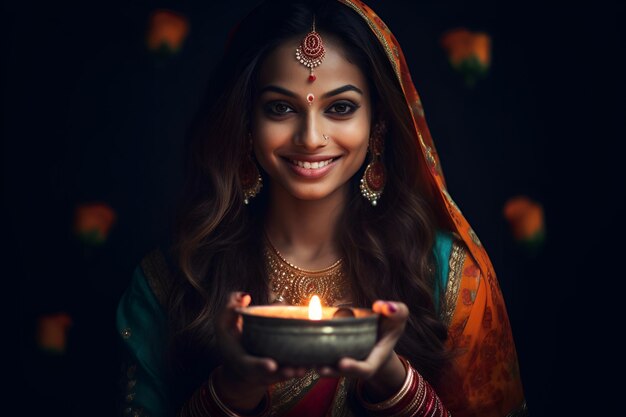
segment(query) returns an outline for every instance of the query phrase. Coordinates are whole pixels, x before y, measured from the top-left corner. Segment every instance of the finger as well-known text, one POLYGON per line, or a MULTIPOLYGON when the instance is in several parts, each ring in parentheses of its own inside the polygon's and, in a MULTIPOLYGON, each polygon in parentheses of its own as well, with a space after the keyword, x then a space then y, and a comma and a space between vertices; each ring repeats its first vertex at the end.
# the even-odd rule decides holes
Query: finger
POLYGON ((291 367, 281 367, 279 370, 280 375, 286 379, 290 379, 295 377, 297 375, 296 370, 295 368, 291 367))
POLYGON ((242 292, 231 292, 225 307, 217 316, 217 328, 223 332, 236 327, 239 317, 239 313, 238 309, 248 306, 251 302, 251 298, 249 294, 242 292))
POLYGON ((234 309, 237 314, 236 326, 237 330, 236 335, 239 339, 243 330, 243 318, 241 314, 241 311, 250 305, 251 301, 251 296, 246 293, 239 293, 238 302, 239 300, 240 305, 234 309))
POLYGON ((349 377, 368 379, 373 376, 380 367, 383 362, 379 358, 373 357, 369 357, 363 361, 359 361, 352 358, 344 358, 339 362, 338 366, 341 373, 349 377))
POLYGON ((303 377, 306 373, 308 370, 307 368, 303 367, 289 367, 291 368, 293 372, 292 373, 293 377, 303 377))
POLYGON ((251 297, 249 293, 243 292, 231 292, 227 305, 227 307, 232 308, 247 307, 251 302, 251 297))
POLYGON ((380 314, 381 318, 379 326, 379 340, 391 338, 394 344, 403 332, 407 322, 409 313, 408 307, 403 302, 395 302, 378 300, 373 304, 372 309, 380 314))
POLYGON ((340 373, 348 377, 367 379, 371 377, 375 372, 376 366, 370 362, 375 361, 369 358, 364 361, 359 361, 352 358, 345 357, 341 359, 338 363, 338 369, 340 373))
POLYGON ((237 357, 230 365, 237 374, 244 379, 257 382, 270 380, 279 376, 277 372, 279 368, 275 360, 268 358, 255 357, 244 353, 244 354, 237 357))
POLYGON ((309 370, 305 367, 287 366, 281 366, 279 370, 279 372, 287 378, 300 377, 304 376, 308 371, 309 370))
POLYGON ((252 300, 251 295, 246 293, 242 293, 241 300, 241 306, 244 307, 248 307, 250 304, 252 300))
POLYGON ((388 360, 393 351, 397 339, 389 337, 390 338, 381 339, 374 347, 366 359, 362 361, 347 357, 341 359, 338 364, 338 368, 341 373, 347 376, 368 379, 388 360))
POLYGON ((325 377, 338 377, 341 375, 340 374, 337 369, 334 368, 329 366, 322 366, 317 369, 317 372, 320 376, 325 377))
POLYGON ((245 355, 245 359, 249 361, 253 367, 258 369, 259 371, 269 375, 276 373, 279 367, 276 361, 270 358, 260 358, 249 355, 245 355))
POLYGON ((409 314, 409 310, 406 304, 396 301, 376 300, 371 307, 373 311, 382 315, 386 318, 392 319, 396 321, 404 321, 408 318, 409 314))

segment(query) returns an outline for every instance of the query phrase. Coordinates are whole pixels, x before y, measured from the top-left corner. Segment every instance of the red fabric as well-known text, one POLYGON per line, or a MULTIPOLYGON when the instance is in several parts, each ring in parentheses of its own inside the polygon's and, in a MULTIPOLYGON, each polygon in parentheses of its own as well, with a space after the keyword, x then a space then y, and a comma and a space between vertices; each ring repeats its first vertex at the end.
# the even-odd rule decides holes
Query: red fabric
POLYGON ((299 401, 297 405, 290 410, 285 416, 288 417, 323 417, 331 407, 338 383, 339 379, 337 378, 321 378, 310 391, 306 394, 304 398, 299 401))

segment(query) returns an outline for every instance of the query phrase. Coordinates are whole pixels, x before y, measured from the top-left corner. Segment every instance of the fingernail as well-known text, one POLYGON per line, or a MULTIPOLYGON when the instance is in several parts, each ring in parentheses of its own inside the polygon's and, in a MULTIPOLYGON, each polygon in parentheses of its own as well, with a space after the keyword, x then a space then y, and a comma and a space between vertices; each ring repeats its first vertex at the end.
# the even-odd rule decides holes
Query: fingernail
POLYGON ((397 308, 394 303, 388 302, 387 301, 387 305, 389 309, 392 313, 395 313, 397 310, 397 308))
POLYGON ((266 363, 266 369, 270 372, 272 373, 276 371, 278 368, 275 362, 271 361, 270 361, 266 363))

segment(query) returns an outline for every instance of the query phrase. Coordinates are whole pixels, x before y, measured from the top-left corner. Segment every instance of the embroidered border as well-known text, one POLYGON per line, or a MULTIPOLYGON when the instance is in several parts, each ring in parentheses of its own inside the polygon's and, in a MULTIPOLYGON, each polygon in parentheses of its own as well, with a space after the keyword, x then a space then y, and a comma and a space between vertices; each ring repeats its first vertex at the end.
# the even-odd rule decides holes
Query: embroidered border
POLYGON ((467 256, 467 252, 462 243, 458 241, 454 241, 452 245, 451 254, 449 260, 449 272, 445 295, 444 307, 442 311, 441 319, 446 326, 449 326, 456 308, 456 302, 462 278, 463 265, 467 256))
POLYGON ((170 271, 164 256, 160 249, 155 249, 143 258, 141 262, 141 267, 148 282, 148 283, 157 299, 162 306, 166 306, 171 283, 170 271))
POLYGON ((339 0, 344 4, 348 6, 352 9, 363 18, 377 37, 385 50, 394 71, 403 89, 404 87, 400 71, 396 58, 396 56, 393 52, 387 40, 375 23, 371 21, 369 17, 355 4, 349 0, 339 0))
POLYGON ((350 379, 342 377, 339 382, 332 405, 332 408, 330 413, 330 417, 355 417, 348 403, 348 390, 354 389, 355 383, 354 379, 350 379))
POLYGON ((315 384, 319 380, 320 376, 315 370, 311 369, 301 378, 295 378, 284 382, 278 383, 274 385, 271 394, 271 405, 270 416, 282 416, 292 405, 303 397, 315 384))
POLYGON ((136 377, 137 365, 136 363, 129 364, 127 363, 123 363, 121 371, 122 375, 119 382, 122 396, 122 400, 121 407, 123 417, 147 417, 147 416, 142 407, 135 407, 133 403, 136 396, 136 392, 135 389, 137 381, 136 377))

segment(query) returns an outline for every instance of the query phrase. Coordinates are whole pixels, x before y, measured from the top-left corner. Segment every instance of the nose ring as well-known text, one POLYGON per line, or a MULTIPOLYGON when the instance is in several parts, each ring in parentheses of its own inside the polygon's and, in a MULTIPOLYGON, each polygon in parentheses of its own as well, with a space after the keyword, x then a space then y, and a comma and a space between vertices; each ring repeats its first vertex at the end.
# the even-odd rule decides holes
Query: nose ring
POLYGON ((325 143, 328 142, 329 138, 327 135, 324 134, 322 135, 325 140, 325 143))

